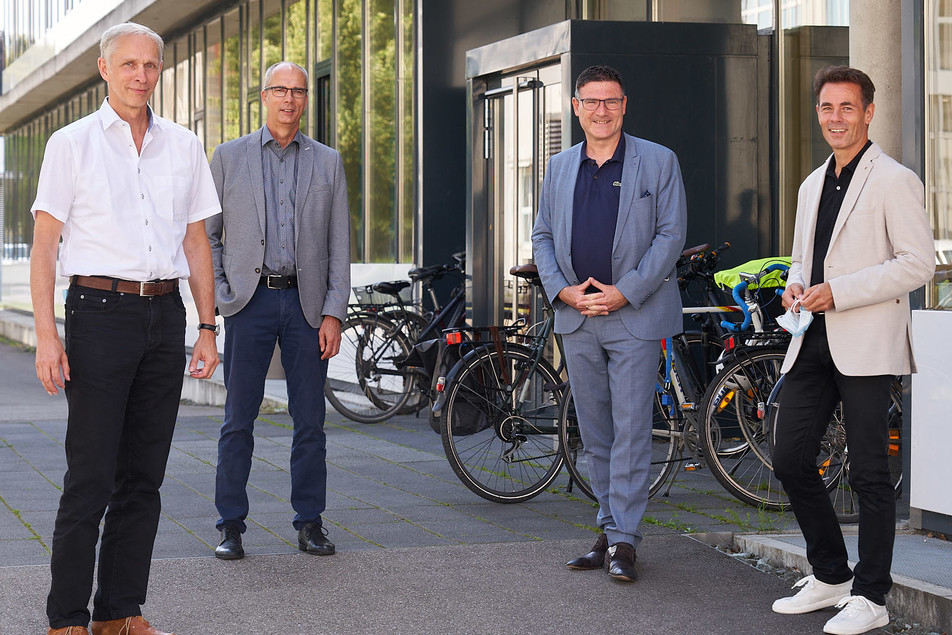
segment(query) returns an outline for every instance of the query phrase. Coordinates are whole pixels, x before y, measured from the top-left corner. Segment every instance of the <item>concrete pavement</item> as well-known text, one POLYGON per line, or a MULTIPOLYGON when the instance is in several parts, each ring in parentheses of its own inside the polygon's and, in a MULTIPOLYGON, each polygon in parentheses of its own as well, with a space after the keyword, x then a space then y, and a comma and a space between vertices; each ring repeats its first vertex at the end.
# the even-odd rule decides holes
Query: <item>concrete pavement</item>
MULTIPOLYGON (((594 505, 567 491, 564 474, 551 490, 524 504, 500 505, 479 499, 459 482, 446 461, 439 438, 422 418, 403 417, 371 427, 347 421, 329 409, 327 421, 329 482, 326 521, 339 555, 321 559, 297 551, 288 500, 291 421, 286 413, 262 414, 256 427, 256 452, 249 489, 251 508, 244 561, 221 562, 212 557, 217 538, 213 500, 217 431, 223 417, 221 408, 185 405, 181 409, 163 492, 163 515, 155 548, 150 594, 144 613, 155 625, 182 635, 263 633, 496 632, 519 630, 527 632, 738 633, 819 633, 833 610, 798 617, 771 614, 770 602, 787 592, 793 572, 783 577, 748 566, 759 557, 731 557, 686 534, 706 534, 705 539, 753 554, 763 551, 762 565, 797 566, 796 524, 791 515, 747 508, 726 494, 706 471, 680 474, 670 496, 650 501, 644 529, 647 537, 638 552, 640 581, 630 587, 613 582, 602 572, 572 572, 563 561, 588 549, 593 539, 594 505)), ((0 633, 41 633, 45 627, 44 600, 48 587, 49 543, 64 470, 65 398, 47 396, 35 378, 32 353, 0 343, 0 633)), ((897 542, 897 560, 927 544, 939 575, 933 583, 912 564, 908 583, 931 587, 931 599, 903 604, 905 613, 882 632, 926 633, 950 628, 948 619, 952 593, 940 578, 952 568, 952 544, 911 534, 908 543, 897 542)), ((892 591, 890 606, 903 594, 892 591)))

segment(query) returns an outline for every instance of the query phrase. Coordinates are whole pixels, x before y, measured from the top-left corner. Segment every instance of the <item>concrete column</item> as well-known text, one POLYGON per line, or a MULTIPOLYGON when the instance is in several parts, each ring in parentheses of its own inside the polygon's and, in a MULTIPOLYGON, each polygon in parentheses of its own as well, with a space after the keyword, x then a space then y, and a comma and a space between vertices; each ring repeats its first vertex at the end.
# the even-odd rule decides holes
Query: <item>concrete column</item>
POLYGON ((897 160, 902 161, 902 65, 901 0, 850 0, 849 31, 849 49, 850 65, 867 73, 875 85, 875 113, 870 128, 870 138, 881 146, 885 152, 897 160))

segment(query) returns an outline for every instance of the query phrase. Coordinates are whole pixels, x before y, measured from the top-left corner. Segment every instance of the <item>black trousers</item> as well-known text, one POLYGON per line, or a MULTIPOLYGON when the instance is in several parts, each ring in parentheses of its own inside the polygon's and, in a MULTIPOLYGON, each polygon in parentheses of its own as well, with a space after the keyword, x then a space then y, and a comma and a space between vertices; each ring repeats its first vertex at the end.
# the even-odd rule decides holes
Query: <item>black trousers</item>
POLYGON ((99 553, 98 585, 91 616, 95 620, 112 620, 140 614, 140 607, 145 601, 152 553, 160 512, 159 488, 163 480, 180 399, 184 373, 185 308, 178 291, 159 297, 143 297, 73 286, 67 291, 66 350, 70 367, 70 381, 65 385, 69 408, 66 447, 67 468, 53 535, 51 566, 52 582, 47 604, 47 614, 52 628, 87 624, 100 522, 106 516, 99 553))
POLYGON ((775 474, 783 485, 806 541, 807 556, 817 580, 830 584, 839 584, 849 580, 851 574, 847 561, 847 551, 837 519, 817 466, 820 443, 837 403, 842 400, 850 467, 850 485, 859 499, 859 560, 853 572, 852 592, 883 606, 892 582, 890 573, 895 532, 895 496, 888 464, 888 410, 893 376, 845 376, 837 370, 829 350, 825 321, 821 315, 810 325, 795 363, 786 378, 782 393, 773 463, 775 474))

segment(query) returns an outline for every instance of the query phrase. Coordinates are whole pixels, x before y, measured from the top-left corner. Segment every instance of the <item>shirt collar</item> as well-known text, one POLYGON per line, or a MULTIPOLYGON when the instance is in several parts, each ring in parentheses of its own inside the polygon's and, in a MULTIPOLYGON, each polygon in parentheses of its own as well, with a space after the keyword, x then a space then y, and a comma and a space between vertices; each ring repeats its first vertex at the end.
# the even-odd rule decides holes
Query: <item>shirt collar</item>
MULTIPOLYGON (((116 123, 122 120, 109 103, 107 96, 104 100, 99 110, 99 114, 103 129, 107 129, 116 123)), ((155 117, 151 106, 147 104, 147 110, 149 121, 147 131, 150 132, 153 130, 153 126, 157 123, 157 118, 155 117)))
MULTIPOLYGON (((855 171, 863 155, 872 144, 872 140, 868 140, 864 146, 856 155, 841 171, 840 178, 842 177, 843 171, 848 171, 851 176, 855 171)), ((836 163, 835 160, 835 156, 831 156, 825 175, 837 178, 835 170, 836 163)))
MULTIPOLYGON (((625 149, 625 134, 622 133, 613 155, 607 162, 615 162, 624 163, 625 149)), ((587 155, 587 141, 583 141, 581 151, 581 163, 585 163, 584 162, 591 159, 587 155)))
MULTIPOLYGON (((262 128, 262 137, 261 144, 263 148, 269 142, 275 140, 269 129, 266 123, 262 128)), ((292 140, 292 143, 296 143, 300 146, 301 144, 302 146, 303 136, 299 129, 292 140)))

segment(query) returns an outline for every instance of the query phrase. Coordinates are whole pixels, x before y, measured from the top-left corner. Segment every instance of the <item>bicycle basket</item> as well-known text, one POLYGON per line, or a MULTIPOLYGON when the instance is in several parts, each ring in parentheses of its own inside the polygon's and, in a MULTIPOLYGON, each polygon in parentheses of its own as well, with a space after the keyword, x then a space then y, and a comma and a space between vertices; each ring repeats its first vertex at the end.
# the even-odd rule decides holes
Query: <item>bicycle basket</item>
MULTIPOLYGON (((391 295, 375 291, 372 284, 363 286, 351 287, 356 300, 356 304, 363 308, 371 308, 385 306, 392 306, 397 304, 396 299, 391 295)), ((405 304, 410 304, 412 301, 412 285, 400 290, 399 295, 401 301, 405 304)))

